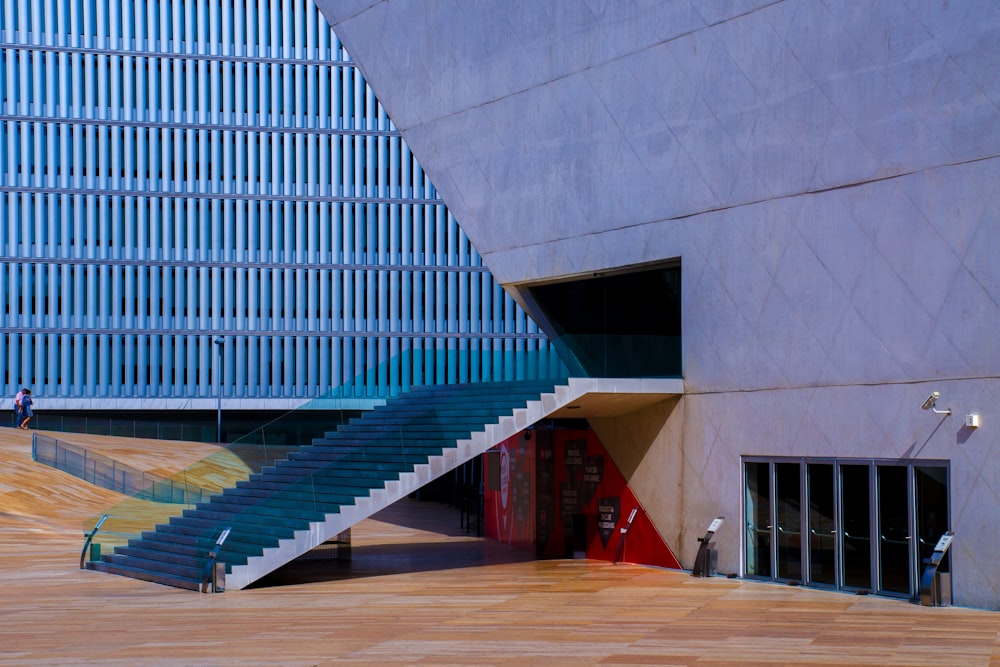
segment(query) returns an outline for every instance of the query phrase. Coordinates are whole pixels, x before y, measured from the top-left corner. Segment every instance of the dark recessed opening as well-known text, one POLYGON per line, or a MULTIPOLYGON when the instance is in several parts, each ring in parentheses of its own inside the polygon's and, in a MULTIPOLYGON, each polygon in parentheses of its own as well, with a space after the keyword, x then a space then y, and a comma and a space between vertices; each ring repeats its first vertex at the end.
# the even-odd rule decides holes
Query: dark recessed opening
POLYGON ((594 377, 679 377, 681 373, 681 270, 679 263, 656 268, 529 287, 526 290, 542 326, 550 336, 573 374, 594 377))

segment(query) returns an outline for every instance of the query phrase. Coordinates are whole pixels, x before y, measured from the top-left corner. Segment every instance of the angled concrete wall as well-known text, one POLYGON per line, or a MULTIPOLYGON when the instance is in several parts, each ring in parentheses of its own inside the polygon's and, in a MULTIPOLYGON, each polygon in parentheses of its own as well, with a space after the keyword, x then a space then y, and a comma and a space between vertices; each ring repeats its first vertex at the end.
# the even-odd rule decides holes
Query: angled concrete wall
MULTIPOLYGON (((685 398, 667 415, 645 413, 594 427, 620 435, 620 456, 628 458, 634 433, 660 426, 632 488, 663 505, 649 510, 678 554, 689 557, 707 516, 741 514, 740 455, 950 459, 956 600, 963 604, 998 607, 1000 562, 987 544, 1000 500, 1000 465, 988 456, 1000 443, 1000 270, 993 259, 1000 246, 1000 56, 1000 7, 986 0, 957 3, 819 3, 806 0, 727 3, 725 12, 681 0, 640 3, 553 1, 527 7, 504 2, 318 2, 494 275, 515 295, 523 284, 677 258, 682 259, 685 398), (938 421, 918 406, 933 389, 955 413, 938 421), (960 422, 966 413, 980 412, 983 426, 970 432, 960 422), (658 487, 679 484, 680 500, 658 487), (679 524, 665 517, 680 510, 679 524)), ((725 569, 738 566, 739 529, 731 524, 719 535, 725 569)))
POLYGON ((604 244, 593 235, 674 220, 708 211, 856 184, 997 155, 1000 142, 995 106, 999 98, 996 5, 984 0, 937 8, 900 1, 879 4, 878 8, 840 3, 750 1, 730 4, 726 14, 694 2, 596 3, 565 1, 539 4, 534 11, 505 2, 318 2, 453 211, 502 283, 598 270, 664 256, 671 248, 655 242, 648 248, 638 241, 672 231, 668 225, 604 244))

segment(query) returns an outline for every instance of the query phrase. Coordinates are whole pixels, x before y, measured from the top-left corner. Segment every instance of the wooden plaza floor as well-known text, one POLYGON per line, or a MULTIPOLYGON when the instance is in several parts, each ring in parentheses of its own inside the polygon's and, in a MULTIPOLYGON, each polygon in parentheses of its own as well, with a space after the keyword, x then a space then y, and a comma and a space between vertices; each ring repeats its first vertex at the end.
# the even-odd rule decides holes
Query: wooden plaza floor
MULTIPOLYGON (((121 498, 30 460, 30 433, 0 428, 0 665, 548 665, 1000 665, 1000 613, 951 607, 925 608, 905 602, 721 578, 693 579, 688 573, 589 561, 533 561, 504 546, 469 537, 457 528, 457 517, 430 503, 406 502, 360 524, 354 531, 354 559, 350 566, 316 559, 289 566, 253 588, 219 594, 201 594, 79 569, 83 521, 121 498)), ((88 438, 88 446, 139 467, 175 470, 204 454, 205 445, 88 438)), ((53 434, 80 443, 83 437, 53 434)))

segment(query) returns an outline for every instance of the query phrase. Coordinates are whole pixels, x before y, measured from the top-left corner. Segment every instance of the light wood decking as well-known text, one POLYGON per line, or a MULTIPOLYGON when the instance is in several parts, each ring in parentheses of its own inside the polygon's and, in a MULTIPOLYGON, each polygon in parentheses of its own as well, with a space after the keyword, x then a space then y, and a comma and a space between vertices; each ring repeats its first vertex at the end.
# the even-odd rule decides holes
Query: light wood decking
MULTIPOLYGON (((686 573, 582 561, 526 561, 524 555, 456 531, 458 520, 436 506, 409 502, 386 511, 354 528, 354 562, 349 566, 329 561, 310 561, 276 573, 259 587, 214 596, 77 569, 84 521, 122 498, 30 461, 30 433, 0 428, 0 665, 209 665, 472 664, 839 665, 1000 665, 1000 613, 956 608, 925 608, 904 602, 726 579, 694 579, 686 573)), ((139 467, 169 474, 211 452, 212 446, 52 434, 139 467)))

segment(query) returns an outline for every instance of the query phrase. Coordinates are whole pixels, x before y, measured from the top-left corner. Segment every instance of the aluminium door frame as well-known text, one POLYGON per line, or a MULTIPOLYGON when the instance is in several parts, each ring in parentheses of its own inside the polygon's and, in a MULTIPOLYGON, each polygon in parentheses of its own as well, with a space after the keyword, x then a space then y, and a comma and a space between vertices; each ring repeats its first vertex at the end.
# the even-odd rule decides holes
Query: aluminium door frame
POLYGON ((740 542, 740 576, 768 581, 791 581, 787 578, 778 577, 777 490, 776 463, 798 463, 800 479, 800 533, 804 539, 799 544, 802 567, 802 583, 814 588, 849 592, 867 590, 877 595, 902 599, 916 596, 920 572, 920 547, 917 532, 919 526, 916 468, 944 468, 947 509, 946 525, 951 526, 951 507, 950 461, 941 459, 904 459, 745 455, 740 460, 743 498, 740 507, 742 534, 740 542), (882 587, 881 544, 882 519, 880 515, 881 493, 878 474, 879 467, 903 467, 906 471, 907 528, 909 539, 908 557, 909 595, 893 591, 884 591, 882 587), (863 466, 867 467, 870 580, 868 586, 845 586, 844 557, 843 466, 863 466), (811 487, 808 473, 810 464, 831 465, 833 477, 833 517, 835 540, 834 554, 835 584, 818 583, 811 580, 812 560, 810 536, 811 527, 809 506, 811 487), (748 463, 767 464, 768 478, 768 496, 769 576, 747 574, 747 559, 751 546, 747 538, 747 529, 750 525, 746 500, 748 463))
POLYGON ((803 488, 803 499, 806 507, 803 530, 811 533, 812 529, 809 519, 810 512, 808 508, 811 497, 811 485, 809 481, 808 469, 810 464, 831 465, 832 487, 833 525, 834 553, 834 584, 822 582, 817 583, 812 580, 812 566, 811 539, 804 547, 803 561, 804 565, 803 585, 828 590, 839 590, 841 579, 840 571, 841 563, 841 551, 839 547, 840 532, 840 490, 837 463, 836 457, 803 457, 802 462, 803 488))

